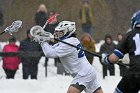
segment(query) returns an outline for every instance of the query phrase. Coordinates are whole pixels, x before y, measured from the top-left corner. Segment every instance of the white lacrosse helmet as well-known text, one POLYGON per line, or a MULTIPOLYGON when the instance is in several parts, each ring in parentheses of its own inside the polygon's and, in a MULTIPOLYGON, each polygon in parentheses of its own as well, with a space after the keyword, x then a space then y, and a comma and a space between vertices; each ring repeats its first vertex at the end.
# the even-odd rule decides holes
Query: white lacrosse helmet
MULTIPOLYGON (((61 21, 55 29, 55 31, 62 31, 63 32, 63 36, 62 37, 64 36, 67 37, 71 36, 75 31, 76 30, 75 23, 76 22, 66 21, 62 21, 62 23, 61 21)), ((61 38, 60 36, 59 38, 61 38)))

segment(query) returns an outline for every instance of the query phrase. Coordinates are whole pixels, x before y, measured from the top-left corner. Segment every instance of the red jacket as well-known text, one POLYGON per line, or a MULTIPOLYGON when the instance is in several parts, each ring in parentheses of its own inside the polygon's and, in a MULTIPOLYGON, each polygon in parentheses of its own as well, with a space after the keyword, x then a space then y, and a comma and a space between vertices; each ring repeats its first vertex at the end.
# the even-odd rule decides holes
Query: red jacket
MULTIPOLYGON (((5 56, 2 58, 3 62, 3 67, 4 69, 13 70, 17 70, 19 65, 20 61, 18 57, 7 57, 5 56)), ((3 52, 18 52, 19 48, 15 43, 10 43, 6 45, 5 45, 2 51, 3 52)))

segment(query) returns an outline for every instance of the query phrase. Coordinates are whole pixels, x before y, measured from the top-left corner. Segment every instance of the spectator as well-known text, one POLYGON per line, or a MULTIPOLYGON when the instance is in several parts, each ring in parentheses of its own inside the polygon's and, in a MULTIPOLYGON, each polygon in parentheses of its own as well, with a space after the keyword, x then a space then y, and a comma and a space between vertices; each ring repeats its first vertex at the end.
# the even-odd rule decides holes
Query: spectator
MULTIPOLYGON (((46 24, 45 31, 47 32, 51 32, 49 33, 54 34, 55 27, 57 26, 59 22, 58 21, 56 17, 54 20, 55 21, 53 21, 47 25, 46 24)), ((45 58, 45 63, 46 71, 47 69, 47 67, 48 59, 49 58, 45 57, 46 59, 45 58)), ((50 17, 56 13, 57 12, 52 11, 50 12, 49 13, 49 17, 50 17)), ((56 65, 56 61, 60 61, 57 59, 55 59, 55 67, 56 65)), ((55 43, 53 42, 48 42, 52 45, 55 43)), ((47 75, 47 71, 46 72, 46 77, 47 75)))
POLYGON ((86 32, 90 34, 92 37, 93 35, 93 19, 94 21, 93 15, 93 11, 88 1, 83 1, 83 4, 81 9, 80 10, 80 16, 82 28, 82 32, 86 32))
MULTIPOLYGON (((41 57, 42 56, 38 57, 22 57, 21 59, 22 65, 23 75, 23 79, 28 79, 29 76, 31 76, 31 79, 37 79, 38 68, 38 64, 41 57)), ((23 52, 38 52, 42 51, 42 50, 39 44, 35 42, 31 41, 31 37, 32 38, 30 34, 30 30, 28 30, 27 33, 27 38, 21 41, 19 50, 23 52)))
MULTIPOLYGON (((3 68, 6 74, 6 78, 8 79, 12 79, 10 78, 14 79, 15 74, 18 68, 20 61, 18 57, 8 57, 4 56, 6 57, 2 57, 3 63, 3 68)), ((9 44, 5 45, 2 51, 3 52, 18 52, 19 48, 16 44, 15 45, 16 40, 13 36, 9 38, 9 44)))
MULTIPOLYGON (((38 8, 37 13, 35 15, 35 21, 36 25, 40 25, 42 28, 44 26, 48 18, 48 15, 46 6, 43 4, 41 4, 38 8)), ((47 66, 48 58, 45 58, 45 66, 44 64, 45 68, 45 76, 47 76, 47 66)))
POLYGON ((3 13, 0 9, 0 27, 2 27, 4 23, 4 18, 3 13))
MULTIPOLYGON (((95 52, 95 43, 91 36, 89 35, 91 34, 86 33, 82 36, 81 41, 83 48, 91 52, 95 52)), ((93 55, 89 53, 85 52, 85 54, 87 58, 91 65, 93 62, 93 55)))
POLYGON ((43 26, 46 22, 48 18, 47 9, 45 5, 43 4, 41 4, 38 9, 36 14, 35 15, 35 24, 38 25, 42 26, 43 28, 43 26))
POLYGON ((119 33, 117 35, 117 39, 118 43, 122 41, 123 37, 123 34, 119 33))
MULTIPOLYGON (((0 52, 2 52, 2 46, 0 44, 0 52)), ((0 57, 0 63, 2 61, 2 57, 0 57)))
MULTIPOLYGON (((55 62, 55 66, 57 66, 57 74, 63 75, 63 74, 68 75, 70 74, 65 71, 63 66, 62 63, 61 63, 59 58, 54 58, 55 62)), ((45 27, 45 31, 50 32, 52 34, 54 34, 55 28, 58 24, 60 22, 57 20, 57 16, 54 20, 45 27)), ((50 11, 49 13, 49 17, 53 16, 56 12, 54 11, 50 11)), ((52 45, 56 43, 56 41, 54 42, 50 42, 48 43, 52 45)), ((49 60, 46 60, 45 63, 47 66, 47 61, 49 60)))
MULTIPOLYGON (((128 68, 119 65, 119 69, 120 69, 120 76, 125 76, 127 72, 128 68)), ((119 44, 123 40, 123 34, 119 33, 117 34, 117 40, 119 44)), ((125 56, 122 60, 119 60, 120 63, 123 63, 126 64, 126 62, 123 59, 126 58, 125 56)), ((127 57, 129 59, 128 57, 127 57)), ((127 55, 126 55, 127 56, 127 55)), ((127 60, 128 61, 128 60, 127 60)), ((128 62, 127 63, 128 63, 128 62)))
POLYGON ((57 68, 57 74, 60 75, 71 75, 69 73, 65 71, 63 66, 59 58, 55 58, 55 60, 57 68))
MULTIPOLYGON (((105 37, 105 42, 102 46, 101 44, 100 52, 101 54, 104 53, 109 54, 113 52, 116 46, 113 42, 112 39, 111 35, 110 34, 106 34, 105 37)), ((109 70, 110 74, 111 75, 115 75, 115 69, 114 64, 103 64, 101 61, 101 63, 103 67, 103 77, 104 79, 106 75, 107 77, 107 70, 109 70)))

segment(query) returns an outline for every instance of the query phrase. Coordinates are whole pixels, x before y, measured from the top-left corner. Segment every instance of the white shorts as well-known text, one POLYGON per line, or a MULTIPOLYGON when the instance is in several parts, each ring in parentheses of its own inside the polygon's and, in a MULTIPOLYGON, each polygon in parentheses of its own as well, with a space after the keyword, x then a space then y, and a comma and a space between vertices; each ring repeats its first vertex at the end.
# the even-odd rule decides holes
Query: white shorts
POLYGON ((88 75, 83 76, 79 75, 79 74, 75 76, 72 82, 70 83, 73 84, 79 83, 79 85, 83 85, 87 88, 84 90, 86 93, 92 93, 97 89, 100 87, 101 87, 97 79, 97 76, 95 72, 94 71, 91 73, 86 74, 88 75))

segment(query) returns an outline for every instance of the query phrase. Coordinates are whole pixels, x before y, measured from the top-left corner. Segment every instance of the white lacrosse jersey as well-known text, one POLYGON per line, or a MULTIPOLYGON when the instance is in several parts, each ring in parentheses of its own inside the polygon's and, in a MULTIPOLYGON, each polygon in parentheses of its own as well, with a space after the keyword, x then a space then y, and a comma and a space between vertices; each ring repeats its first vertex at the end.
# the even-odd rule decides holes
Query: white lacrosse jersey
MULTIPOLYGON (((46 57, 53 58, 57 58, 58 56, 60 60, 63 65, 65 70, 70 73, 73 74, 78 74, 84 76, 82 75, 86 75, 86 74, 91 72, 92 73, 94 69, 93 68, 86 58, 85 55, 84 51, 80 49, 75 48, 69 45, 65 44, 61 42, 59 42, 52 46, 50 45, 46 42, 45 42, 41 44, 41 46, 46 57)), ((71 44, 75 46, 82 47, 79 40, 78 39, 74 37, 69 37, 71 38, 64 39, 63 41, 71 44)))

